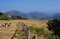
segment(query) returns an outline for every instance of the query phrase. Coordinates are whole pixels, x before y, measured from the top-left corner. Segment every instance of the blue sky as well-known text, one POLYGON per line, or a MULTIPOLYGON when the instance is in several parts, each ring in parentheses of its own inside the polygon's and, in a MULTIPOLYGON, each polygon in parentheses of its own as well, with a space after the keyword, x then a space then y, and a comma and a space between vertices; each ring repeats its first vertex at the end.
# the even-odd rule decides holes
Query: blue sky
POLYGON ((0 11, 4 12, 13 10, 17 10, 25 12, 36 11, 44 12, 47 11, 53 11, 60 12, 60 0, 0 0, 0 11))

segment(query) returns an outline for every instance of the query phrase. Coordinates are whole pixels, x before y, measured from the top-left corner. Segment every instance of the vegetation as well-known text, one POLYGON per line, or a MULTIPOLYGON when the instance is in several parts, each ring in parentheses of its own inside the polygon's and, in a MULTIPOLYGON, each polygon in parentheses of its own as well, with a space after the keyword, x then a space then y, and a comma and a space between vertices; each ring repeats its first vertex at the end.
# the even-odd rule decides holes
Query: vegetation
POLYGON ((0 16, 4 15, 2 14, 4 13, 0 12, 0 16))
MULTIPOLYGON (((6 21, 6 20, 0 20, 0 23, 11 22, 13 24, 10 27, 7 27, 7 28, 2 28, 0 29, 0 37, 1 39, 9 39, 14 33, 16 29, 16 28, 17 27, 16 24, 17 22, 22 22, 28 25, 31 31, 32 32, 34 31, 35 33, 37 33, 38 36, 37 37, 38 39, 42 39, 43 38, 43 39, 56 39, 56 36, 54 34, 52 34, 52 32, 49 31, 45 31, 46 29, 43 29, 46 28, 48 26, 46 25, 47 21, 44 20, 43 22, 42 20, 40 21, 40 20, 16 20, 15 22, 14 20, 9 20, 9 21, 6 21), (40 36, 43 35, 43 37, 40 36), (39 27, 41 27, 40 29, 39 27), (39 25, 41 25, 39 26, 39 25), (10 33, 10 32, 12 32, 10 33), (9 35, 9 34, 11 34, 9 35), (44 24, 43 24, 44 23, 44 24), (34 24, 34 25, 33 24, 34 24), (36 25, 35 24, 36 24, 36 25), (6 31, 5 31, 6 30, 6 31), (41 38, 40 37, 41 37, 41 38)), ((22 38, 22 36, 20 36, 22 32, 21 31, 20 32, 18 31, 19 36, 22 38)), ((31 33, 32 34, 32 33, 31 33)))
POLYGON ((60 39, 60 19, 55 19, 48 21, 47 25, 49 26, 47 27, 50 31, 54 32, 52 33, 59 37, 59 38, 56 39, 60 39))
POLYGON ((18 16, 12 16, 11 19, 14 20, 19 20, 20 19, 27 20, 27 18, 25 18, 18 16))
POLYGON ((39 36, 43 35, 45 39, 56 39, 56 36, 50 32, 48 31, 46 31, 42 28, 38 28, 31 26, 29 27, 31 31, 35 31, 35 34, 36 32, 38 36, 39 36))

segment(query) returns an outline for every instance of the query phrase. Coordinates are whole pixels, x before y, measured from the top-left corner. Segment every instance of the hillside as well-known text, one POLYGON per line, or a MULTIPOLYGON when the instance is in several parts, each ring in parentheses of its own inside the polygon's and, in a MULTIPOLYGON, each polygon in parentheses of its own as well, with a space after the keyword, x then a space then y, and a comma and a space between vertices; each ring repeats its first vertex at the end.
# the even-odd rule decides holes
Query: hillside
POLYGON ((22 19, 26 19, 28 18, 24 18, 20 16, 10 15, 12 14, 4 13, 0 12, 0 20, 15 20, 19 19, 17 20, 22 19))
MULTIPOLYGON (((40 27, 40 28, 44 28, 45 30, 47 30, 46 26, 48 26, 46 24, 47 23, 47 20, 46 21, 45 20, 6 20, 6 21, 4 20, 4 21, 3 20, 0 20, 0 25, 1 23, 6 23, 7 22, 7 23, 12 23, 11 26, 8 27, 0 27, 0 37, 1 39, 11 39, 12 36, 13 36, 14 33, 15 33, 15 31, 17 28, 18 27, 18 30, 21 30, 21 28, 20 29, 18 25, 16 25, 18 22, 23 22, 25 24, 28 25, 28 28, 29 26, 37 27, 38 28, 40 27)), ((44 37, 41 36, 38 36, 39 39, 41 39, 41 38, 44 39, 44 37)), ((19 36, 18 37, 20 36, 21 34, 23 34, 23 32, 21 32, 19 33, 19 31, 18 32, 19 33, 19 36)), ((20 38, 22 39, 24 36, 20 38)), ((16 37, 15 39, 17 39, 16 37)), ((20 25, 20 26, 22 26, 20 25)), ((33 35, 32 33, 31 33, 33 35)))
POLYGON ((25 18, 27 17, 27 14, 23 12, 15 10, 11 10, 13 11, 4 12, 7 14, 9 14, 13 16, 19 16, 25 18))

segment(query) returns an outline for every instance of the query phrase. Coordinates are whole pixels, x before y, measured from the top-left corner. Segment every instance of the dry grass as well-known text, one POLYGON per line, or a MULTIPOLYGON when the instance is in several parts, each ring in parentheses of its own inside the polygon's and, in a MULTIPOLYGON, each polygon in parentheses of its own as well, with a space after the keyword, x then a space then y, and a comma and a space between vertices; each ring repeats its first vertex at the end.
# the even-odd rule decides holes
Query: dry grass
MULTIPOLYGON (((45 20, 8 20, 10 21, 6 20, 0 20, 0 24, 3 23, 7 22, 11 22, 13 24, 9 27, 4 28, 6 27, 4 27, 0 28, 0 39, 10 39, 14 33, 17 27, 17 24, 16 26, 17 22, 22 22, 29 26, 34 26, 35 27, 47 29, 46 28, 47 25, 45 24, 49 21, 45 20)), ((41 36, 40 38, 42 38, 41 36)))
POLYGON ((18 22, 22 22, 28 25, 29 26, 39 27, 37 28, 41 27, 46 27, 47 25, 46 26, 47 20, 18 20, 18 22))

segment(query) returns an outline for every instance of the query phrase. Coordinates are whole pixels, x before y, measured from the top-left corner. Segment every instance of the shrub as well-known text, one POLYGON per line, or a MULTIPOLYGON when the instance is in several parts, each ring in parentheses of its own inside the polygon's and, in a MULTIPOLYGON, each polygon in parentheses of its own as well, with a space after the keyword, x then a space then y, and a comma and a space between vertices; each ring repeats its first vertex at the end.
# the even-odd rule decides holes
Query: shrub
POLYGON ((52 19, 54 20, 49 20, 47 24, 49 26, 47 28, 51 31, 57 36, 57 34, 60 38, 60 20, 58 19, 52 19))
POLYGON ((35 34, 36 32, 38 36, 39 36, 43 35, 45 38, 46 39, 56 39, 57 37, 53 34, 51 33, 53 32, 46 31, 42 28, 39 28, 31 26, 30 27, 29 26, 30 30, 35 31, 35 34))

